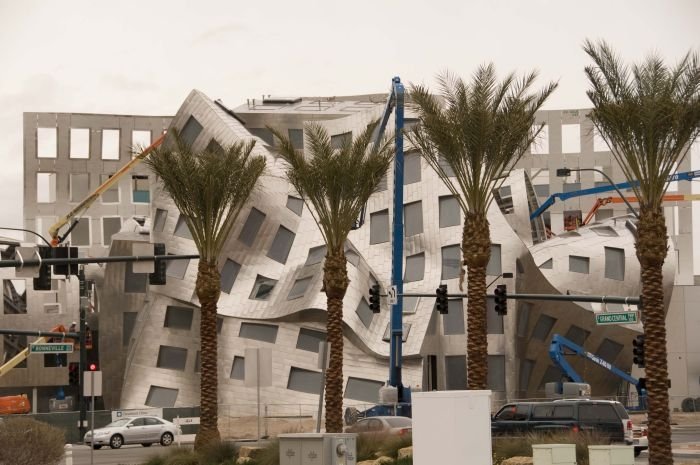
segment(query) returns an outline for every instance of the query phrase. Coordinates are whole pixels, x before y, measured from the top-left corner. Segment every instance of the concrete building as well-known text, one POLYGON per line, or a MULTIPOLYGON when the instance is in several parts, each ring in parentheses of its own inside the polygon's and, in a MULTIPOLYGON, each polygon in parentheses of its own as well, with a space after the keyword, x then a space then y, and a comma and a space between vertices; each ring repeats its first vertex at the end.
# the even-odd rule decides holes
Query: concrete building
MULTIPOLYGON (((268 125, 286 132, 298 148, 304 149, 303 123, 316 120, 339 142, 361 130, 384 109, 385 95, 320 98, 251 100, 231 112, 198 91, 191 92, 174 117, 122 117, 97 115, 25 114, 25 227, 45 231, 48 225, 126 161, 137 130, 150 131, 151 139, 168 127, 178 128, 196 150, 255 137, 255 151, 268 159, 268 172, 236 225, 220 259, 223 290, 219 304, 219 354, 220 404, 254 404, 256 391, 243 383, 244 349, 267 346, 273 349, 273 386, 264 390, 264 401, 303 405, 315 411, 321 380, 316 361, 318 341, 325 338, 325 295, 320 292, 324 243, 304 203, 285 180, 283 162, 275 157, 268 125), (77 158, 67 140, 85 140, 84 128, 88 128, 88 158, 77 158), (103 160, 105 140, 119 139, 119 160, 103 160), (56 157, 47 159, 42 137, 50 137, 56 127, 56 157), (108 132, 120 127, 119 137, 108 132)), ((530 213, 552 193, 592 187, 605 180, 585 170, 565 179, 556 177, 556 168, 597 168, 619 182, 623 178, 610 153, 595 135, 584 110, 539 112, 538 118, 546 124, 543 136, 506 180, 489 214, 493 244, 488 280, 521 293, 639 295, 639 267, 634 252, 634 218, 618 203, 597 211, 596 223, 566 232, 565 219, 583 217, 597 199, 585 196, 556 203, 540 219, 530 222, 530 213), (513 272, 514 278, 500 278, 503 272, 513 272), (557 236, 547 240, 546 227, 557 236)), ((99 287, 99 344, 111 350, 101 352, 101 366, 112 389, 104 395, 106 407, 193 406, 199 402, 198 304, 194 289, 197 262, 173 261, 168 266, 168 285, 155 287, 124 264, 110 264, 94 273, 99 287)), ((598 304, 510 302, 507 317, 496 316, 490 301, 488 312, 489 385, 497 403, 506 399, 544 397, 544 383, 561 378, 545 355, 553 333, 563 334, 622 369, 632 369, 631 342, 642 326, 595 327, 593 313, 607 310, 598 304)), ((351 284, 344 302, 345 394, 347 404, 376 402, 378 388, 387 380, 389 307, 374 315, 367 304, 367 290, 374 282, 389 286, 391 265, 390 227, 393 175, 368 202, 365 225, 350 234, 346 250, 351 284)), ((442 282, 454 293, 458 288, 461 217, 454 198, 418 154, 407 150, 404 186, 405 292, 432 292, 442 282)), ((136 242, 165 242, 169 254, 197 253, 185 224, 172 202, 150 176, 146 190, 143 166, 122 180, 111 201, 96 202, 71 237, 83 254, 103 254, 128 255, 136 242), (117 225, 135 214, 152 217, 150 237, 117 225)), ((451 299, 447 316, 436 314, 433 298, 411 298, 404 301, 404 384, 423 389, 461 389, 466 384, 464 301, 451 299)), ((699 324, 690 304, 696 298, 692 265, 692 221, 690 206, 670 204, 666 212, 672 241, 664 273, 667 284, 672 407, 679 407, 684 397, 700 396, 700 345, 689 336, 699 324)), ((594 395, 626 395, 625 387, 604 370, 576 360, 574 366, 593 387, 594 395)), ((9 384, 3 377, 0 386, 33 386, 34 379, 9 384)), ((690 193, 690 183, 678 183, 677 191, 690 193)), ((39 313, 27 316, 27 325, 39 321, 39 313)), ((689 160, 677 169, 687 172, 689 160)))

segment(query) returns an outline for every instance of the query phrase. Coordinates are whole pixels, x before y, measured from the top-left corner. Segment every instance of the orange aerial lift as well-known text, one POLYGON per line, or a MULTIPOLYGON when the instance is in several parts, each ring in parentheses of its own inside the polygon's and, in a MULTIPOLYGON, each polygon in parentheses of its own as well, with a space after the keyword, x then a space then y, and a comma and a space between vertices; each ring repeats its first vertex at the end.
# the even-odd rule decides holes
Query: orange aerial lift
MULTIPOLYGON (((624 197, 626 198, 615 197, 598 198, 583 220, 581 224, 586 225, 591 222, 599 208, 613 202, 616 204, 628 202, 638 202, 638 198, 636 196, 624 197)), ((689 201, 700 200, 700 194, 667 194, 663 196, 663 202, 680 201, 689 201)), ((573 224, 566 224, 564 228, 568 231, 577 229, 577 225, 573 224)))

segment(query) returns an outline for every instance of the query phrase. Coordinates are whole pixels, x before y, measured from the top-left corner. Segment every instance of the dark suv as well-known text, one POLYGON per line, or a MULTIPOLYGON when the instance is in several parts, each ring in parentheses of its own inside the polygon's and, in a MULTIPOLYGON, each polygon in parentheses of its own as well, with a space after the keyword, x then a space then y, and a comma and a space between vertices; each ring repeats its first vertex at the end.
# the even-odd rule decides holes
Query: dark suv
POLYGON ((602 435, 609 437, 611 442, 633 444, 632 429, 632 423, 626 410, 619 402, 599 400, 575 399, 540 402, 534 402, 510 403, 501 408, 492 419, 491 426, 493 435, 516 435, 528 432, 587 431, 594 431, 602 435))

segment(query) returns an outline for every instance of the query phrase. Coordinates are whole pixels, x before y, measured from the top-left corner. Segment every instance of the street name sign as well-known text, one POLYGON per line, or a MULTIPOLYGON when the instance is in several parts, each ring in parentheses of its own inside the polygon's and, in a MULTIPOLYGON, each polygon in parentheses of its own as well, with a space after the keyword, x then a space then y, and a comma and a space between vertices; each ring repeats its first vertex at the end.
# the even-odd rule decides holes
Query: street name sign
POLYGON ((597 325, 624 324, 635 324, 639 322, 639 315, 638 311, 629 311, 625 312, 611 312, 599 313, 595 315, 597 325))
POLYGON ((48 353, 52 354, 67 353, 73 353, 74 349, 74 345, 71 343, 30 343, 30 354, 39 353, 48 353))

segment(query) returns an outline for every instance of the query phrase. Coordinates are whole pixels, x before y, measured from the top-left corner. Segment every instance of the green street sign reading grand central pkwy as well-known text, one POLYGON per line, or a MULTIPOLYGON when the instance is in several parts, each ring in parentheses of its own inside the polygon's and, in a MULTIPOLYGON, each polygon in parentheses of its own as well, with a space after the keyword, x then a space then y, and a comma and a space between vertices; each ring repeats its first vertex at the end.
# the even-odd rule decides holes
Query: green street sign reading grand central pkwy
POLYGON ((39 353, 51 353, 55 354, 62 353, 73 353, 73 349, 74 347, 72 343, 31 343, 30 346, 30 354, 39 353))
POLYGON ((595 315, 597 325, 624 324, 635 324, 639 322, 639 318, 638 311, 628 311, 624 312, 611 312, 599 313, 595 315))

